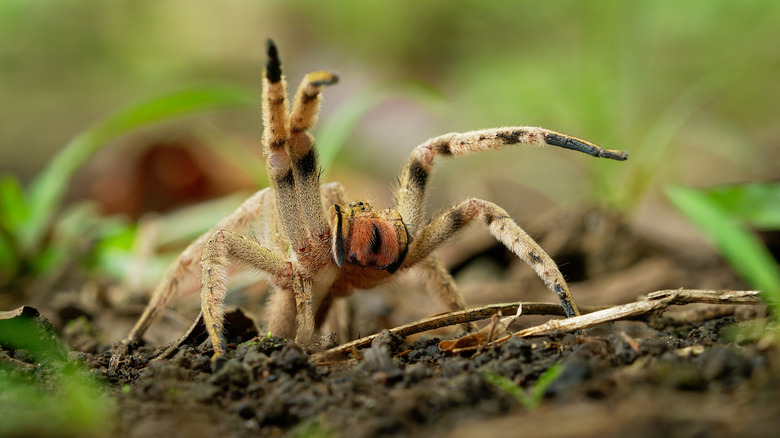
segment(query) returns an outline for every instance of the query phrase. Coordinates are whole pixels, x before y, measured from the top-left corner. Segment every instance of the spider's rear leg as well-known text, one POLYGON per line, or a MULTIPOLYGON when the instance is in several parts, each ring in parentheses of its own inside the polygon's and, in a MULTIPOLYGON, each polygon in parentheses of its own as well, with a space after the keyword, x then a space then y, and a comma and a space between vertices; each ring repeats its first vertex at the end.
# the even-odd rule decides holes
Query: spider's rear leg
POLYGON ((579 314, 577 307, 570 293, 564 278, 553 260, 524 230, 511 219, 506 211, 494 204, 486 201, 472 198, 452 208, 426 225, 411 246, 404 266, 412 266, 428 256, 474 219, 480 217, 485 221, 491 234, 521 259, 533 268, 549 289, 556 293, 567 316, 574 316, 579 314))
MULTIPOLYGON (((462 310, 466 309, 466 303, 463 297, 457 290, 456 284, 452 276, 440 260, 437 254, 435 253, 421 260, 417 265, 423 272, 428 292, 449 309, 453 311, 462 310)), ((469 322, 460 325, 465 332, 471 332, 477 328, 473 323, 469 322)))

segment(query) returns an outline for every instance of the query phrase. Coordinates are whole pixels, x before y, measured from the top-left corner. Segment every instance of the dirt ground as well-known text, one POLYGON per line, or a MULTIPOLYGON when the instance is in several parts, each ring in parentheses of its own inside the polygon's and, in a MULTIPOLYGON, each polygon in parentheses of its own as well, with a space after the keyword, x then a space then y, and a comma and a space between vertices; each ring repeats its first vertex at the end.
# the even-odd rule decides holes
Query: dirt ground
MULTIPOLYGON (((83 364, 105 385, 113 415, 103 428, 88 434, 113 437, 288 436, 366 437, 389 436, 503 436, 578 437, 589 436, 682 437, 775 436, 780 428, 780 352, 766 330, 766 310, 761 306, 704 306, 695 314, 685 306, 638 321, 614 322, 581 332, 515 339, 471 353, 453 354, 439 349, 440 338, 459 336, 453 329, 404 340, 386 333, 375 340, 370 347, 343 361, 318 362, 291 341, 262 334, 239 310, 232 314, 229 359, 212 365, 209 342, 189 342, 170 352, 170 358, 154 360, 168 346, 151 343, 133 348, 119 362, 119 369, 109 370, 112 344, 104 342, 105 321, 132 320, 135 315, 101 313, 100 317, 71 303, 69 308, 40 310, 42 314, 75 315, 68 323, 54 320, 55 331, 67 343, 67 364, 83 364), (526 397, 511 394, 519 389, 526 397)), ((556 221, 555 233, 539 225, 532 234, 558 259, 580 304, 615 304, 632 300, 640 293, 664 288, 681 287, 736 289, 744 287, 719 259, 649 239, 637 227, 621 224, 611 217, 589 213, 556 221)), ((492 245, 466 241, 474 249, 467 258, 443 254, 454 271, 470 304, 475 301, 473 290, 479 289, 484 303, 507 298, 501 292, 531 285, 524 296, 550 298, 529 273, 492 245)), ((50 362, 38 360, 23 348, 4 345, 0 351, 0 371, 25 376, 29 381, 45 382, 50 362)), ((362 326, 362 334, 376 332, 418 317, 393 298, 398 292, 392 288, 382 300, 382 319, 371 313, 376 304, 357 306, 357 313, 373 315, 373 323, 362 326)), ((33 425, 15 432, 16 436, 70 436, 78 434, 68 430, 54 431, 33 425)), ((541 322, 548 317, 520 318, 511 331, 541 322)))

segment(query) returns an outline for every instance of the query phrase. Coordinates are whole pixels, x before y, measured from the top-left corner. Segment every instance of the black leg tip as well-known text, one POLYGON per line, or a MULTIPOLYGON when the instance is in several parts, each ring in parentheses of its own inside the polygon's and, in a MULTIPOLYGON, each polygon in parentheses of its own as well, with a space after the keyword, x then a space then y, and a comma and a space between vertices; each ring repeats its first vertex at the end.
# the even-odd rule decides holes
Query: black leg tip
POLYGON ((211 369, 212 373, 215 373, 221 370, 225 365, 228 361, 224 356, 220 356, 216 357, 213 357, 211 361, 211 369))
POLYGON ((627 152, 621 151, 611 150, 607 150, 599 156, 619 161, 623 161, 627 160, 628 156, 627 152))
POLYGON ((266 66, 266 77, 271 83, 275 83, 281 81, 281 63, 278 54, 278 50, 273 40, 269 38, 266 43, 267 52, 268 60, 266 66))
POLYGON ((275 43, 272 39, 268 38, 266 42, 266 50, 269 60, 277 60, 278 62, 278 51, 277 47, 275 43))
POLYGON ((628 156, 627 152, 616 150, 602 149, 595 146, 572 137, 568 137, 553 133, 547 133, 544 137, 546 143, 550 145, 557 146, 564 148, 578 151, 595 157, 606 158, 624 162, 628 156))

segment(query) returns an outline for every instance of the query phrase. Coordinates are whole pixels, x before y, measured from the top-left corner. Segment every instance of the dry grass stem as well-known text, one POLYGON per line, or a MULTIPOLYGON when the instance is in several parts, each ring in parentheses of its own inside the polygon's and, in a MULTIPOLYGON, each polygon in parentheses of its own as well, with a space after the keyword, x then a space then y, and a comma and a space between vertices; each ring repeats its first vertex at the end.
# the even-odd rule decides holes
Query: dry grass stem
MULTIPOLYGON (((698 290, 679 289, 675 290, 664 290, 651 293, 634 302, 616 306, 580 306, 582 315, 564 319, 554 319, 542 324, 521 330, 493 341, 493 343, 504 342, 513 336, 522 337, 539 336, 572 332, 619 320, 643 318, 650 313, 662 311, 673 305, 680 305, 696 303, 717 304, 743 304, 756 305, 761 304, 757 291, 711 290, 698 290)), ((390 332, 405 337, 430 330, 493 317, 496 313, 509 314, 516 314, 521 303, 507 303, 486 306, 438 315, 391 329, 390 332)), ((315 355, 315 360, 322 361, 337 360, 358 349, 369 346, 378 333, 343 344, 315 355)), ((527 315, 563 315, 563 309, 559 304, 549 303, 522 303, 522 314, 527 315)), ((475 350, 482 344, 476 344, 470 347, 454 349, 453 353, 475 350)))

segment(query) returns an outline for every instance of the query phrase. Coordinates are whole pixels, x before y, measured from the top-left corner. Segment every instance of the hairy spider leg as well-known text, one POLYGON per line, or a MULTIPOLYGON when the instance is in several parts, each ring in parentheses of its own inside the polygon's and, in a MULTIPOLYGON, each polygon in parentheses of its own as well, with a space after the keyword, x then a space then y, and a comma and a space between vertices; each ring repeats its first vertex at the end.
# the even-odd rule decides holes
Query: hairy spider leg
MULTIPOLYGON (((433 252, 426 257, 416 262, 416 267, 418 267, 423 275, 428 293, 449 309, 453 311, 462 310, 466 308, 466 301, 458 291, 453 277, 441 261, 437 253, 433 252)), ((468 333, 476 330, 476 325, 471 322, 460 324, 460 326, 463 330, 468 333)))
POLYGON ((223 335, 224 303, 229 277, 230 260, 235 260, 270 274, 277 284, 282 279, 289 277, 292 270, 289 262, 265 246, 244 235, 225 230, 219 230, 209 239, 204 248, 201 259, 202 270, 201 283, 201 307, 205 324, 214 350, 214 359, 223 356, 226 351, 226 345, 223 335))
MULTIPOLYGON (((320 197, 320 171, 313 137, 307 132, 316 122, 321 101, 321 93, 323 86, 335 84, 338 79, 334 74, 322 71, 307 74, 301 83, 296 95, 290 117, 290 136, 287 146, 287 151, 292 161, 292 169, 300 207, 306 227, 311 237, 312 245, 323 244, 330 245, 330 229, 320 197)), ((307 247, 306 254, 310 253, 307 247)))
POLYGON ((549 289, 556 293, 563 306, 567 316, 579 315, 578 310, 563 276, 553 260, 525 231, 510 218, 507 212, 498 206, 487 201, 472 198, 453 207, 427 224, 413 243, 408 258, 411 263, 425 258, 451 238, 460 230, 464 228, 476 218, 482 219, 492 235, 527 264, 533 268, 549 289))
MULTIPOLYGON (((238 231, 246 228, 252 223, 274 223, 273 219, 268 217, 273 211, 273 200, 268 189, 263 189, 245 201, 230 215, 224 218, 214 227, 202 235, 187 247, 167 269, 163 277, 154 290, 150 300, 141 316, 127 336, 124 342, 136 342, 140 340, 151 325, 168 304, 178 293, 183 283, 190 277, 197 277, 200 273, 199 264, 204 246, 211 236, 218 230, 238 231)), ((261 242, 270 242, 269 233, 266 232, 256 238, 261 242)))
MULTIPOLYGON (((429 140, 416 148, 401 173, 395 195, 395 202, 398 210, 415 240, 404 265, 408 267, 418 262, 474 217, 463 214, 463 204, 450 210, 431 222, 422 232, 428 179, 433 169, 435 156, 459 156, 516 145, 544 146, 551 145, 579 151, 597 157, 602 157, 623 161, 628 155, 621 151, 604 149, 591 143, 574 137, 537 127, 505 127, 462 133, 449 133, 429 140)), ((488 222, 491 232, 511 250, 535 269, 548 287, 556 293, 561 300, 569 316, 578 315, 577 309, 560 271, 548 255, 518 226, 507 217, 508 221, 502 219, 500 229, 493 226, 493 220, 488 222)), ((497 206, 479 201, 482 209, 503 211, 497 206)), ((441 279, 440 271, 428 269, 428 275, 441 279)), ((431 281, 435 284, 448 285, 447 280, 431 281)), ((456 292, 452 291, 438 291, 446 296, 456 292)), ((472 207, 471 215, 477 213, 472 207)))
POLYGON ((266 167, 270 182, 275 195, 279 217, 285 234, 294 248, 306 247, 308 238, 303 222, 302 212, 298 203, 294 177, 290 159, 287 150, 289 135, 289 121, 286 82, 282 74, 281 63, 276 45, 269 39, 267 45, 267 53, 268 59, 263 79, 262 115, 264 127, 263 136, 263 152, 266 158, 266 167))

